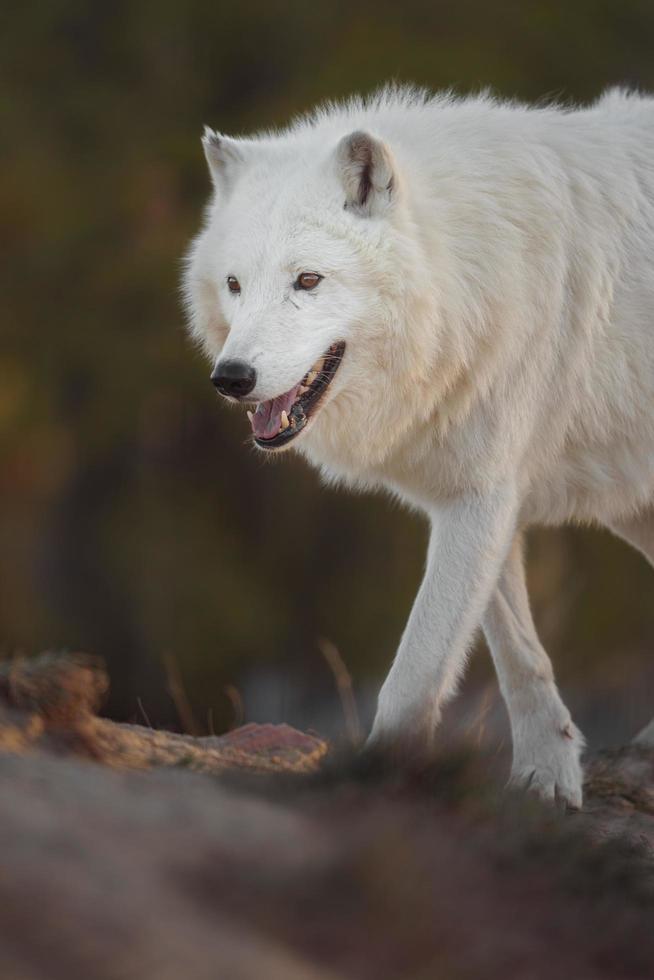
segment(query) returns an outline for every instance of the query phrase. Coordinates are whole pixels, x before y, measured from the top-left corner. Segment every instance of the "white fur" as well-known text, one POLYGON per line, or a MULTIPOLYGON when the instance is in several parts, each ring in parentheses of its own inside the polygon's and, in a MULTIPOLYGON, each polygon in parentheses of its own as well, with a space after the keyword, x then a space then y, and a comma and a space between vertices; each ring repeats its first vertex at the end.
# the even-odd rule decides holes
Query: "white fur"
POLYGON ((345 356, 321 408, 293 445, 327 477, 363 488, 383 487, 430 515, 432 530, 426 573, 391 671, 382 689, 371 740, 411 748, 430 741, 442 702, 455 690, 474 631, 483 622, 512 721, 515 779, 576 806, 581 803, 580 739, 556 690, 549 660, 539 643, 529 612, 520 547, 521 531, 532 523, 597 522, 613 527, 654 559, 651 509, 654 502, 654 99, 612 90, 589 108, 527 107, 483 96, 461 99, 389 87, 372 99, 324 107, 283 130, 240 141, 206 134, 205 145, 216 188, 203 230, 190 249, 184 284, 192 331, 210 356, 243 358, 258 371, 254 400, 267 400, 291 388, 334 341, 346 341, 345 356), (317 271, 325 277, 314 292, 295 292, 291 284, 300 271, 317 271), (356 196, 367 158, 369 194, 356 196), (241 296, 228 293, 226 275, 240 279, 241 296))

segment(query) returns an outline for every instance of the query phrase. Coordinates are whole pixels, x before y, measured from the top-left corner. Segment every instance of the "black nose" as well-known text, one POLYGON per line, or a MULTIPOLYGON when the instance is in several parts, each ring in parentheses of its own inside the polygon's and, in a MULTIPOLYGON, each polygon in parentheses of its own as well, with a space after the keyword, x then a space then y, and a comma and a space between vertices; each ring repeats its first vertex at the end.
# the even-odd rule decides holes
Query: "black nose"
POLYGON ((238 398, 247 395, 254 389, 256 382, 256 373, 255 369, 242 360, 229 359, 217 362, 211 377, 211 381, 222 394, 238 398))

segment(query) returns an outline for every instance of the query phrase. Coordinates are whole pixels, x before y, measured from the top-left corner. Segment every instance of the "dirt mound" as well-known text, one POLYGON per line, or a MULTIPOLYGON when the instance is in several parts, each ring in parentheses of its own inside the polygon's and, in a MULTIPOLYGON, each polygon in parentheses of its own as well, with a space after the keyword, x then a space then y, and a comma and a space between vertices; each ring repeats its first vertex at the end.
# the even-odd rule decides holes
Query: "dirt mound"
POLYGON ((114 768, 131 769, 178 766, 210 773, 241 769, 257 772, 285 772, 308 773, 316 770, 327 751, 327 743, 316 736, 300 732, 286 725, 248 725, 222 736, 193 737, 132 725, 121 725, 95 715, 108 688, 109 681, 101 661, 83 654, 61 656, 44 654, 36 658, 15 660, 0 667, 0 750, 15 752, 37 750, 64 752, 93 759, 114 768))

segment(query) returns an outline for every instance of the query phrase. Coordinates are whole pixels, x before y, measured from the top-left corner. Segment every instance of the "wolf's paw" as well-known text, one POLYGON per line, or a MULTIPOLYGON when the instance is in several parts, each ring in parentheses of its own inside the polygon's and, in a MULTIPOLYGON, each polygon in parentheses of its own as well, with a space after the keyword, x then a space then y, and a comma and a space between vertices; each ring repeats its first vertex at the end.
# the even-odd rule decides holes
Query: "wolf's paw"
POLYGON ((514 748, 514 761, 511 774, 510 785, 527 789, 547 802, 561 805, 571 809, 580 809, 583 801, 582 785, 583 777, 580 757, 584 742, 583 736, 570 720, 561 727, 538 739, 529 739, 514 748))
POLYGON ((393 702, 389 704, 380 695, 380 703, 371 732, 364 746, 364 752, 383 757, 396 764, 412 766, 427 763, 433 756, 435 750, 437 715, 433 703, 428 702, 412 706, 410 710, 399 711, 393 702))
POLYGON ((409 766, 422 765, 430 761, 434 753, 434 736, 433 731, 426 729, 411 730, 405 729, 387 730, 373 729, 363 748, 363 753, 370 756, 385 757, 389 763, 400 766, 409 766))

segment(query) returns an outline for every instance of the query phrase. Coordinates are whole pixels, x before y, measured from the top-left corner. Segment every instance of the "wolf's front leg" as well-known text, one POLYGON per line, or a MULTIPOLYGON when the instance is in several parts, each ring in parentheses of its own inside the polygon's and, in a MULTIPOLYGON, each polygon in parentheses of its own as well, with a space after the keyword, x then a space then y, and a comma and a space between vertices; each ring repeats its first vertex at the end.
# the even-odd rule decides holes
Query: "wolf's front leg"
POLYGON ((513 743, 513 759, 511 779, 514 784, 527 786, 546 800, 558 800, 578 809, 582 802, 582 771, 580 761, 583 740, 557 690, 550 661, 538 638, 529 607, 522 551, 522 535, 518 533, 506 558, 495 589, 483 618, 483 628, 495 665, 501 689, 509 714, 513 743))
POLYGON ((403 756, 420 755, 429 752, 442 705, 453 692, 464 666, 468 647, 485 609, 513 537, 517 506, 514 484, 505 484, 485 493, 469 493, 432 510, 432 528, 425 574, 391 670, 380 692, 377 711, 368 745, 381 746, 403 756))

